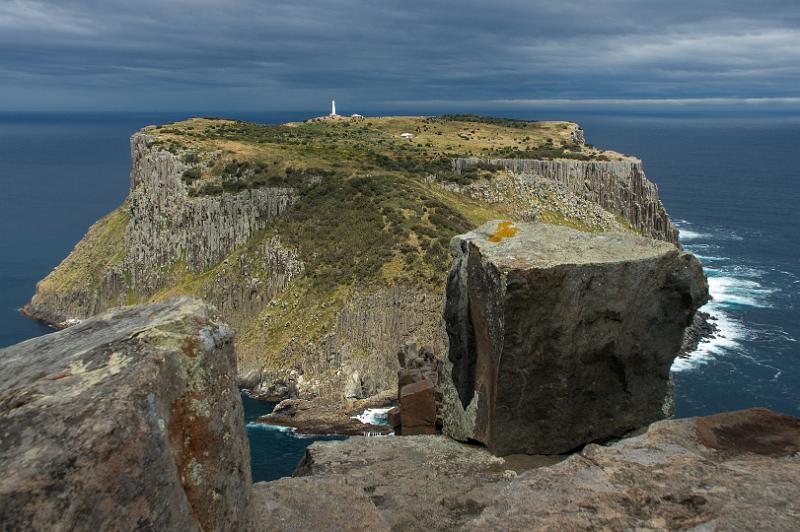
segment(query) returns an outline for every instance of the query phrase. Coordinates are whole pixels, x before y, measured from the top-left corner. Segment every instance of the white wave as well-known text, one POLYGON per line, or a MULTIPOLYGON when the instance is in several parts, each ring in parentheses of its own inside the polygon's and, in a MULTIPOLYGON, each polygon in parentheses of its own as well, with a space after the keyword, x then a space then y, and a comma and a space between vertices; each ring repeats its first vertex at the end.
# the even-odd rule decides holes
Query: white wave
POLYGON ((692 240, 710 238, 712 234, 704 233, 693 231, 686 229, 679 229, 679 234, 680 240, 692 240))
POLYGON ((748 337, 749 333, 742 323, 732 317, 719 307, 718 303, 712 302, 704 306, 702 310, 708 312, 718 329, 714 338, 706 338, 701 341, 696 350, 691 353, 685 358, 675 358, 670 371, 677 372, 688 370, 706 364, 717 357, 733 351, 741 350, 740 342, 748 337))
POLYGON ((703 262, 713 262, 726 261, 731 259, 728 257, 723 257, 704 255, 696 253, 694 253, 695 256, 703 262))
POLYGON ((728 276, 708 276, 709 291, 714 300, 721 305, 740 305, 761 308, 769 308, 769 303, 765 300, 775 290, 765 288, 756 281, 728 276))
POLYGON ((351 417, 354 419, 358 419, 361 423, 376 425, 388 425, 388 416, 387 414, 391 407, 387 407, 385 408, 369 408, 365 410, 362 413, 351 417))
POLYGON ((283 426, 257 422, 248 422, 246 425, 246 429, 254 430, 254 429, 275 431, 289 434, 293 434, 295 430, 293 427, 283 426))

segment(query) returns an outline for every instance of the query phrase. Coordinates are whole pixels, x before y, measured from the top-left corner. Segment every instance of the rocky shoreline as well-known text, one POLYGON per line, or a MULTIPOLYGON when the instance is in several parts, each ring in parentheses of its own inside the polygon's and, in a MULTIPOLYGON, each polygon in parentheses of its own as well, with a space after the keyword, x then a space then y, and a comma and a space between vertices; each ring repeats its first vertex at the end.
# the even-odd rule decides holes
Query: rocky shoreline
POLYGON ((684 338, 680 349, 678 353, 678 358, 691 358, 692 353, 697 350, 700 344, 705 340, 711 340, 717 337, 719 333, 719 328, 716 324, 714 318, 709 313, 702 311, 698 311, 695 315, 691 323, 686 329, 684 333, 684 338))
POLYGON ((396 403, 396 396, 390 391, 362 400, 353 401, 337 400, 326 397, 319 397, 311 399, 285 399, 277 404, 272 413, 260 417, 257 422, 272 425, 290 427, 298 434, 311 435, 386 435, 392 432, 392 427, 361 422, 356 416, 367 409, 390 407, 396 403))

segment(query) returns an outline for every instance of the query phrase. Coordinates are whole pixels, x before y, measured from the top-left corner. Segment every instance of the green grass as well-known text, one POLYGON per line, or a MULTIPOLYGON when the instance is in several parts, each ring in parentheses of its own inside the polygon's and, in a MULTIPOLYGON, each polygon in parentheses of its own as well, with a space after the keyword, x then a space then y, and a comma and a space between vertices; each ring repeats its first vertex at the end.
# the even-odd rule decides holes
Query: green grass
POLYGON ((63 261, 37 286, 37 290, 42 292, 51 291, 69 291, 81 287, 98 287, 104 274, 112 267, 122 264, 127 252, 124 240, 125 230, 129 220, 127 213, 127 205, 123 204, 91 226, 84 238, 78 243, 72 253, 63 261))
POLYGON ((455 157, 511 158, 605 160, 624 157, 619 154, 575 143, 573 135, 578 125, 569 122, 527 121, 471 115, 445 115, 440 117, 380 117, 359 121, 342 118, 328 118, 281 125, 270 125, 231 120, 198 118, 148 129, 154 145, 176 154, 190 167, 182 176, 192 195, 211 195, 262 187, 295 186, 314 176, 352 176, 376 174, 400 175, 418 178, 434 176, 441 180, 466 184, 492 175, 493 168, 481 168, 460 172, 453 171, 451 162, 455 157), (411 133, 416 137, 411 141, 401 138, 401 133, 411 133))

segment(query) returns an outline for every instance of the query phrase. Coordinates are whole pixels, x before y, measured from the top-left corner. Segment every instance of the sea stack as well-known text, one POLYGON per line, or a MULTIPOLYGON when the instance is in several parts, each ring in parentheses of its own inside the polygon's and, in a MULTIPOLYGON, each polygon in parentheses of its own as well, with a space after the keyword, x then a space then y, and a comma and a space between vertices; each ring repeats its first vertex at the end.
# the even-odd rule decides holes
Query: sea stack
POLYGON ((669 369, 681 346, 684 330, 708 296, 706 279, 698 259, 669 243, 626 234, 582 232, 562 226, 494 221, 453 239, 450 247, 455 258, 446 286, 445 322, 449 338, 449 352, 444 371, 444 431, 458 440, 483 442, 495 455, 566 453, 586 443, 618 436, 672 414, 672 388, 669 369))

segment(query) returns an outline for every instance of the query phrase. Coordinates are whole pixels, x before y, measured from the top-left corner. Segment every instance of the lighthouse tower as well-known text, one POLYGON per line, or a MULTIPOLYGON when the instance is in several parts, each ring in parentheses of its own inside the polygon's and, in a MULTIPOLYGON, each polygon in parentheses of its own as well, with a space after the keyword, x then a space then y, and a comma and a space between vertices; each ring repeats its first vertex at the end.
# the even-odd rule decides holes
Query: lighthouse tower
POLYGON ((336 109, 335 100, 332 100, 331 107, 331 111, 330 116, 333 117, 338 116, 336 112, 336 109))

